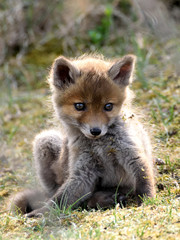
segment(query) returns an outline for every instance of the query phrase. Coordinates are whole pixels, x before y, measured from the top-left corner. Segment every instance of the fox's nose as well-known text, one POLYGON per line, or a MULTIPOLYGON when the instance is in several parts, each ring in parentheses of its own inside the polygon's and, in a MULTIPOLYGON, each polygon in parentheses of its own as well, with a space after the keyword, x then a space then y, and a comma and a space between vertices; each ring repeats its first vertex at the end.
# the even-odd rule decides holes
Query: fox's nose
POLYGON ((101 129, 94 127, 96 128, 91 128, 90 131, 92 135, 97 136, 101 134, 101 129))

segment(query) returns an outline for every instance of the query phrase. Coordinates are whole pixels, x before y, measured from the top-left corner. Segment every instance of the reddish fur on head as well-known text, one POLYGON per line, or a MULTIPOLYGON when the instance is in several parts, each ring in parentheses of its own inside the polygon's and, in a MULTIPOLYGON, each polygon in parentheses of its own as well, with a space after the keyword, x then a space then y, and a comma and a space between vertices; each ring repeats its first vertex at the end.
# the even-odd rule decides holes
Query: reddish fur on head
POLYGON ((75 126, 81 130, 87 137, 91 137, 90 130, 92 128, 98 128, 102 130, 102 134, 100 136, 104 135, 107 131, 109 125, 112 124, 114 118, 118 116, 121 107, 126 97, 127 87, 131 81, 131 77, 134 69, 134 56, 128 55, 123 58, 115 62, 102 61, 102 59, 87 57, 71 61, 63 57, 56 58, 51 71, 50 80, 50 84, 53 91, 53 100, 56 112, 61 119, 64 119, 65 122, 75 126), (84 103, 87 108, 83 111, 77 111, 74 106, 75 103, 84 103), (105 111, 104 106, 109 103, 113 103, 113 107, 112 111, 105 111))

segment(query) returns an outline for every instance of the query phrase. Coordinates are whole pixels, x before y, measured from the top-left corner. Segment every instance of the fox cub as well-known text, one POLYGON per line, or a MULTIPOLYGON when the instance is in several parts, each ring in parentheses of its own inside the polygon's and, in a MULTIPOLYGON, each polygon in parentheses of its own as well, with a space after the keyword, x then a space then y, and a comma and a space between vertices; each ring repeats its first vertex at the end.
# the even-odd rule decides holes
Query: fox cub
POLYGON ((132 94, 128 86, 132 82, 132 78, 135 62, 135 56, 131 55, 127 55, 118 60, 111 61, 107 61, 101 56, 90 55, 71 60, 61 56, 55 60, 50 71, 49 82, 52 93, 52 101, 55 112, 63 127, 64 131, 63 136, 57 131, 45 131, 36 136, 34 143, 34 157, 36 166, 37 174, 44 189, 42 200, 35 204, 33 200, 38 199, 37 193, 29 190, 16 196, 14 200, 14 204, 22 213, 26 213, 28 217, 36 216, 49 211, 49 207, 57 203, 62 207, 61 205, 77 207, 85 201, 89 207, 111 207, 115 202, 115 194, 117 198, 117 201, 130 192, 137 197, 139 204, 143 197, 153 197, 155 193, 154 184, 153 164, 151 152, 151 147, 149 139, 141 124, 131 109, 131 102, 132 94))

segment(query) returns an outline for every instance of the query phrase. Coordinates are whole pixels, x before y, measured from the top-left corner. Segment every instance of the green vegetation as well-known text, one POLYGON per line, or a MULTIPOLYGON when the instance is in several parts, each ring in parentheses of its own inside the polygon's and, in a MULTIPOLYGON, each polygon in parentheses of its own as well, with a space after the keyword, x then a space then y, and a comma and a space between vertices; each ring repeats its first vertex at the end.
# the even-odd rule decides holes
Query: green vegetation
POLYGON ((111 5, 107 5, 104 11, 104 16, 102 18, 100 25, 99 25, 94 29, 89 31, 89 34, 91 42, 96 46, 99 47, 103 44, 105 44, 105 40, 106 41, 108 40, 110 28, 112 24, 112 7, 111 5))
MULTIPOLYGON (((179 69, 180 43, 178 34, 168 39, 163 40, 150 32, 149 28, 144 28, 140 25, 138 12, 133 8, 131 1, 126 0, 120 1, 105 1, 104 5, 97 0, 94 8, 85 0, 86 7, 82 4, 81 13, 73 12, 71 7, 66 6, 61 3, 55 3, 47 10, 43 2, 49 4, 49 0, 41 1, 36 5, 32 0, 19 2, 28 2, 24 9, 26 16, 23 20, 27 27, 26 35, 29 40, 26 46, 19 39, 14 45, 9 43, 8 37, 14 38, 6 32, 10 24, 6 20, 0 32, 4 37, 4 55, 0 57, 3 61, 0 66, 0 139, 1 148, 0 157, 0 239, 82 239, 178 239, 180 235, 180 220, 179 216, 180 208, 180 172, 179 141, 180 137, 179 128, 180 121, 179 106, 179 92, 180 86, 179 69), (141 207, 137 207, 135 201, 130 201, 127 207, 121 209, 118 205, 113 209, 103 211, 102 209, 89 211, 80 209, 74 211, 70 209, 61 212, 58 207, 52 210, 50 215, 39 219, 27 219, 22 216, 15 216, 7 212, 7 206, 11 195, 35 183, 35 176, 33 165, 31 142, 36 134, 46 128, 52 127, 58 124, 53 118, 52 107, 49 100, 50 95, 46 80, 51 63, 57 55, 76 56, 89 51, 98 51, 108 57, 118 57, 124 54, 131 53, 137 56, 136 76, 132 87, 136 95, 135 104, 138 108, 143 109, 143 118, 152 137, 154 148, 154 157, 163 160, 162 164, 154 166, 157 170, 156 179, 156 186, 157 194, 155 198, 146 200, 141 207), (67 21, 67 11, 69 17, 71 21, 67 21), (34 12, 40 13, 34 17, 34 12)), ((10 7, 11 1, 1 1, 0 9, 2 13, 10 7)), ((19 32, 20 25, 18 31, 15 24, 14 29, 19 32)), ((176 24, 177 32, 180 30, 176 24)))

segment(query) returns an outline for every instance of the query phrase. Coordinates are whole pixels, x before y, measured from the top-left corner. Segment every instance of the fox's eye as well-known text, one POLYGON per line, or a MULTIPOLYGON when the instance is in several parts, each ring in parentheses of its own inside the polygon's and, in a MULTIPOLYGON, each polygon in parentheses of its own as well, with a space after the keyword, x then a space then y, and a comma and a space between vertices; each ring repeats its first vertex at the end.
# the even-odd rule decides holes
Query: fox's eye
POLYGON ((85 103, 75 103, 74 105, 76 110, 79 111, 83 111, 87 108, 86 107, 85 103))
POLYGON ((104 110, 107 111, 111 111, 113 108, 113 104, 112 103, 108 103, 104 106, 104 110))

